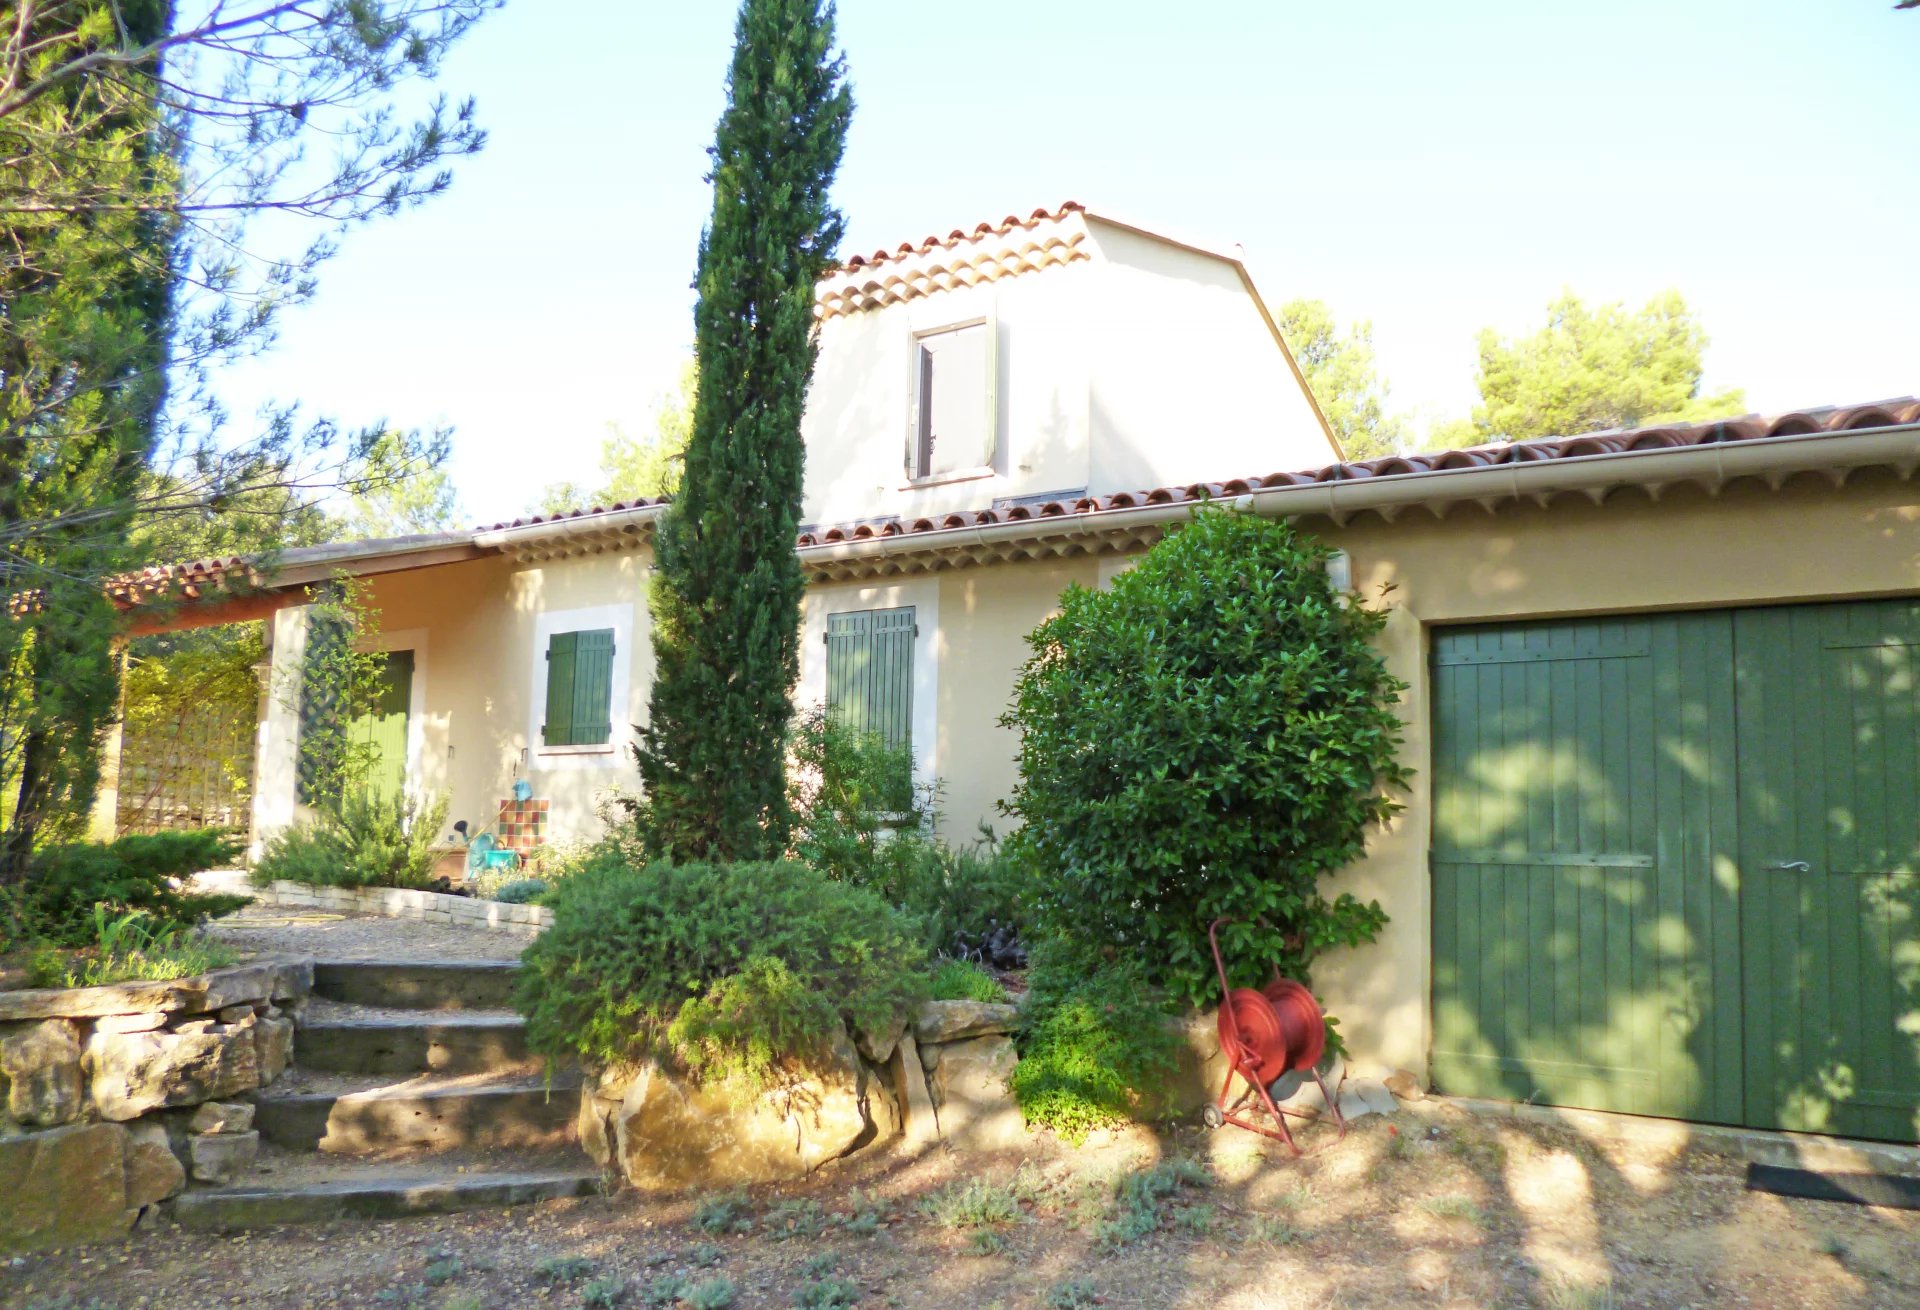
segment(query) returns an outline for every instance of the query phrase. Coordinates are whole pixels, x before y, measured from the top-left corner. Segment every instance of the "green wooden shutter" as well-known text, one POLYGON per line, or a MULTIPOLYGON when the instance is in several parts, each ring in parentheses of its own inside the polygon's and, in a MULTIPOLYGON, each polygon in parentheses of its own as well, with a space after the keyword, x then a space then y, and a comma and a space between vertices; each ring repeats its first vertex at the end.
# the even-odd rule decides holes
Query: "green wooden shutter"
POLYGON ((829 709, 852 729, 876 735, 891 749, 912 747, 913 646, 917 630, 914 606, 830 614, 827 635, 827 700, 829 709))
POLYGON ((615 649, 613 629, 576 632, 573 681, 572 744, 605 744, 611 741, 612 668, 615 649))
POLYGON ((612 665, 615 652, 614 629, 554 633, 549 639, 545 725, 541 736, 548 746, 605 744, 611 740, 612 665))
POLYGON ((551 634, 546 654, 547 670, 545 721, 541 734, 546 745, 571 745, 574 726, 576 649, 579 633, 565 632, 551 634))

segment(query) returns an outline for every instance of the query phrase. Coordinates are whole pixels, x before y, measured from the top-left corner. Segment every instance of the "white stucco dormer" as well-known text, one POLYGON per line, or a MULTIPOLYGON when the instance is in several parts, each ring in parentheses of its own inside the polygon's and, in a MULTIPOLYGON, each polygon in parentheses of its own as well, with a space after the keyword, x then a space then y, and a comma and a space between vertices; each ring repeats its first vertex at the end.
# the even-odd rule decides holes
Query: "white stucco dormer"
POLYGON ((815 526, 893 516, 928 517, 1015 501, 1095 495, 1326 465, 1341 456, 1239 255, 1170 237, 1072 203, 853 259, 821 281, 817 296, 820 349, 803 425, 808 454, 803 520, 815 526))

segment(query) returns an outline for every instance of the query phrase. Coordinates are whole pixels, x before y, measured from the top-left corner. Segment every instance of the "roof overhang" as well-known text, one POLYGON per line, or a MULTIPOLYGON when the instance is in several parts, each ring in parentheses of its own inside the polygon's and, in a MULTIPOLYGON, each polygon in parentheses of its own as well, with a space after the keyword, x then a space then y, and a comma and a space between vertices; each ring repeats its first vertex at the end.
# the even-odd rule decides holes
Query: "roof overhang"
POLYGON ((1808 474, 1822 475, 1839 487, 1856 470, 1885 467, 1910 480, 1920 465, 1920 423, 1854 431, 1809 433, 1671 448, 1627 451, 1259 488, 1246 483, 1217 484, 1211 499, 1190 496, 1158 503, 975 526, 963 526, 802 546, 799 552, 810 576, 824 580, 846 580, 933 571, 1015 560, 1126 553, 1148 545, 1204 503, 1223 503, 1268 517, 1325 519, 1340 526, 1362 514, 1377 514, 1389 521, 1411 510, 1442 518, 1463 505, 1493 510, 1520 502, 1548 506, 1571 496, 1599 504, 1614 490, 1638 486, 1656 498, 1674 486, 1694 486, 1715 494, 1731 482, 1754 478, 1777 490, 1788 478, 1808 474))

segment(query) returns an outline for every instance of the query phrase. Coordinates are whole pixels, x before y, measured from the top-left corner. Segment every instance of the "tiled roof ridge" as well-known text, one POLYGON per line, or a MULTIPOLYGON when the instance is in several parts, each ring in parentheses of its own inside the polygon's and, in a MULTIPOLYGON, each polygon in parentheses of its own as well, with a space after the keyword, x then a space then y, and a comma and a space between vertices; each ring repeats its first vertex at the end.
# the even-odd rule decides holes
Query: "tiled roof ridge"
POLYGON ((827 275, 847 274, 894 260, 925 254, 937 248, 950 248, 964 242, 988 236, 1003 235, 1017 228, 1030 228, 1045 222, 1063 220, 1068 214, 1087 211, 1083 203, 1069 199, 1050 210, 1044 207, 1034 209, 1024 219, 1016 214, 1008 214, 996 223, 984 221, 970 229, 954 228, 945 237, 930 233, 918 242, 903 242, 891 249, 881 248, 869 254, 852 256, 827 275))

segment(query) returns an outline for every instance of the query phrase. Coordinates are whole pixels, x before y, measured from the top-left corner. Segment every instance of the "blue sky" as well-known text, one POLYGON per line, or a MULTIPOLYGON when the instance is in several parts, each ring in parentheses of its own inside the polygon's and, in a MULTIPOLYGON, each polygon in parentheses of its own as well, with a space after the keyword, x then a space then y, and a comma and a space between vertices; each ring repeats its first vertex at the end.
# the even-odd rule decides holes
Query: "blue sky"
MULTIPOLYGON (((1179 232, 1244 246, 1269 301, 1315 295, 1346 320, 1370 317, 1393 404, 1423 423, 1469 409, 1477 329, 1530 330, 1563 284, 1591 300, 1641 300, 1669 284, 1683 290, 1711 334, 1707 384, 1744 386, 1754 409, 1771 410, 1920 393, 1920 13, 1893 13, 1890 0, 1614 0, 1606 4, 1249 2, 937 5, 841 0, 840 23, 858 107, 836 195, 849 220, 848 254, 1072 198, 1179 232)), ((485 521, 518 513, 546 481, 589 477, 607 421, 642 431, 691 347, 692 261, 709 200, 702 172, 722 98, 734 8, 727 0, 509 0, 448 61, 441 84, 476 99, 492 140, 443 197, 412 213, 353 233, 271 355, 234 370, 223 387, 236 414, 271 396, 353 423, 454 426, 453 472, 468 516, 485 521)))

